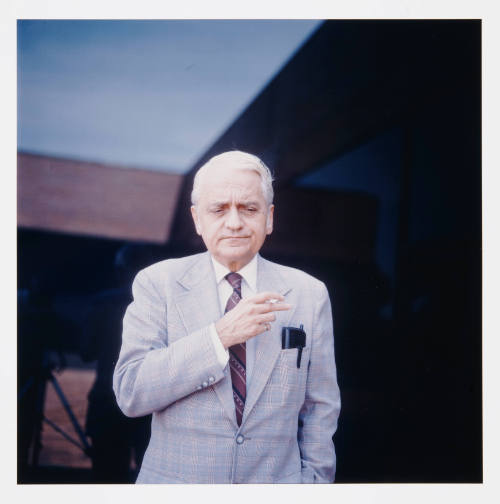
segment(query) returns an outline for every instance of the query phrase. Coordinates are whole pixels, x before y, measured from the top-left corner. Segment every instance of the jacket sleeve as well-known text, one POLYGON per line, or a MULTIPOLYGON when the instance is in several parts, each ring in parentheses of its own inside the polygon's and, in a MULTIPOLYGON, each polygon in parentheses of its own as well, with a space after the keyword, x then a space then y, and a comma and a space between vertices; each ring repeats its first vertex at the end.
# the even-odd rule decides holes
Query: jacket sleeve
POLYGON ((164 409, 174 402, 217 382, 224 377, 224 371, 217 357, 210 331, 210 326, 204 327, 186 336, 179 338, 170 338, 173 342, 168 344, 170 334, 167 334, 167 319, 168 315, 166 302, 155 287, 146 270, 142 270, 135 278, 132 288, 134 299, 127 309, 123 321, 122 345, 113 376, 113 387, 119 407, 125 415, 132 417, 142 416, 164 409))
POLYGON ((299 414, 299 422, 298 439, 302 462, 302 478, 304 483, 331 483, 335 480, 336 458, 332 437, 336 430, 340 409, 340 395, 336 375, 332 313, 331 306, 327 290, 324 284, 320 283, 313 323, 312 345, 306 387, 305 401, 299 414))

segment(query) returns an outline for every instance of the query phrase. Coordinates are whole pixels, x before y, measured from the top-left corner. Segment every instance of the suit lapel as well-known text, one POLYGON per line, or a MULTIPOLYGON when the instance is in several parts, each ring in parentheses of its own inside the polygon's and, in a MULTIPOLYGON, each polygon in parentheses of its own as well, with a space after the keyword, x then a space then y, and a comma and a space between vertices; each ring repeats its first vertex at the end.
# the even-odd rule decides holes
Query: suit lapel
MULTIPOLYGON (((281 350, 281 331, 282 327, 287 325, 293 314, 296 307, 292 306, 291 310, 285 311, 274 312, 276 316, 276 321, 271 324, 271 330, 256 336, 256 350, 255 361, 250 385, 247 394, 242 422, 242 425, 250 413, 266 384, 272 371, 281 350)), ((280 274, 276 266, 272 263, 258 256, 257 279, 257 292, 273 291, 277 292, 285 296, 286 302, 286 295, 291 289, 280 274)))
MULTIPOLYGON (((214 271, 209 254, 205 253, 201 255, 198 261, 178 279, 178 283, 186 290, 177 296, 176 305, 187 333, 189 334, 216 321, 222 316, 219 301, 214 271)), ((229 373, 213 387, 218 397, 232 422, 237 426, 231 381, 229 373)))

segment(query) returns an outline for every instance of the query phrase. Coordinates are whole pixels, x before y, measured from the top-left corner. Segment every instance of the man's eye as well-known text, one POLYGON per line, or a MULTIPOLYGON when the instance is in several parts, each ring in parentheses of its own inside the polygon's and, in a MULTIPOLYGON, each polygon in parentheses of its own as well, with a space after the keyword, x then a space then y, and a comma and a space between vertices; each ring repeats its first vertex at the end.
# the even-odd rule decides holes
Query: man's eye
POLYGON ((253 207, 247 207, 247 212, 252 213, 256 212, 257 210, 257 208, 253 207))

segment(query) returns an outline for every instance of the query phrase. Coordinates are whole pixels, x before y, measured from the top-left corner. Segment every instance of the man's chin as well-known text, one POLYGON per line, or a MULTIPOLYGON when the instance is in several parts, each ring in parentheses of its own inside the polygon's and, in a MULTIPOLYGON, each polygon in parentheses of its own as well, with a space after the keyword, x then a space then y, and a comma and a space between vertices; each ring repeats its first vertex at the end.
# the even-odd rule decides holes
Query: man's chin
POLYGON ((221 254, 234 255, 243 255, 251 253, 250 248, 250 244, 249 239, 241 238, 229 239, 222 240, 219 244, 219 249, 221 254))
POLYGON ((220 263, 228 267, 233 270, 236 265, 238 270, 249 262, 250 262, 254 255, 251 250, 246 247, 237 247, 233 246, 231 247, 225 247, 223 251, 215 257, 220 263))

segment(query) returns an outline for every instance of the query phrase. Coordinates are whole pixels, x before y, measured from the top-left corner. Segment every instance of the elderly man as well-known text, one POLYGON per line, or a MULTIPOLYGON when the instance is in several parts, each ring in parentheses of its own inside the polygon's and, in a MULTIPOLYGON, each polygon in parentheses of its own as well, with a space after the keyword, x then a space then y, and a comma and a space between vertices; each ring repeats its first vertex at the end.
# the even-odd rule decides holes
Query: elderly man
POLYGON ((340 409, 340 399, 336 376, 331 305, 324 284, 303 272, 264 260, 258 253, 266 237, 273 230, 272 178, 269 170, 258 157, 235 150, 215 156, 199 169, 194 180, 191 212, 197 232, 202 238, 209 252, 163 261, 140 271, 133 284, 134 299, 124 317, 122 346, 114 377, 114 389, 120 409, 128 416, 152 415, 152 434, 137 481, 141 483, 328 483, 334 480, 336 459, 332 440, 340 409))

